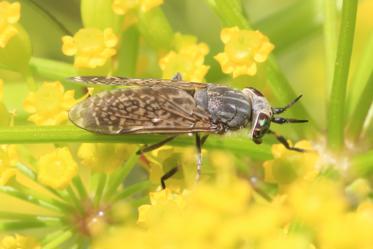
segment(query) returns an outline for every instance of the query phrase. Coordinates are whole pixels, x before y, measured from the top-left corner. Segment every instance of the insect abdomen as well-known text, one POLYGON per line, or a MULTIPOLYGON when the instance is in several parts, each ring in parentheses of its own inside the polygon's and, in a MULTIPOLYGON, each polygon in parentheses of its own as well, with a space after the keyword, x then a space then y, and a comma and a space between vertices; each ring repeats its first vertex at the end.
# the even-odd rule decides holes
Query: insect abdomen
POLYGON ((228 128, 233 130, 238 129, 247 125, 251 118, 251 105, 245 95, 241 92, 227 87, 222 86, 218 86, 210 85, 207 89, 197 90, 194 97, 198 105, 208 111, 210 114, 214 123, 222 123, 228 128))

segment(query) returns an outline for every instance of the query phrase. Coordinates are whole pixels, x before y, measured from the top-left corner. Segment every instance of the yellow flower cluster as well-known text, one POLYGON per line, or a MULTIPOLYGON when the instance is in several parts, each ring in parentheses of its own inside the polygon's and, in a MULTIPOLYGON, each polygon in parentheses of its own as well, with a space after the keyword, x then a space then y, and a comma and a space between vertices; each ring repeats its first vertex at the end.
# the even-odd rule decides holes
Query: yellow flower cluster
POLYGON ((184 80, 191 81, 195 81, 199 82, 203 80, 209 68, 209 66, 204 65, 204 57, 208 54, 209 50, 208 46, 204 43, 197 43, 196 38, 189 36, 181 35, 176 33, 175 38, 174 45, 176 49, 175 51, 171 51, 164 56, 159 60, 159 64, 162 71, 163 72, 162 77, 165 79, 171 79, 177 72, 181 73, 184 80))
POLYGON ((118 43, 118 39, 111 28, 108 28, 103 31, 93 28, 86 28, 84 29, 80 29, 73 37, 67 36, 62 37, 63 44, 62 49, 63 53, 68 56, 75 56, 74 66, 78 68, 94 68, 105 65, 112 56, 116 54, 116 47, 118 43))
POLYGON ((144 13, 156 7, 161 5, 163 2, 163 0, 114 0, 112 6, 114 12, 119 15, 125 15, 129 12, 134 10, 138 10, 144 13))
POLYGON ((17 234, 13 235, 15 236, 5 236, 0 242, 0 249, 40 249, 41 245, 33 238, 28 236, 24 236, 17 234))
POLYGON ((319 248, 333 248, 338 249, 351 248, 370 248, 373 242, 373 237, 369 234, 373 227, 373 202, 367 201, 360 203, 356 209, 349 209, 349 200, 343 193, 341 185, 327 178, 321 178, 317 181, 309 182, 301 182, 294 184, 283 194, 277 196, 272 202, 264 202, 249 185, 247 181, 231 176, 231 181, 217 181, 213 183, 201 183, 190 191, 179 194, 173 193, 168 189, 150 194, 150 204, 141 206, 139 210, 138 226, 130 225, 115 229, 101 237, 92 248, 118 249, 123 242, 123 238, 134 248, 248 248, 271 249, 302 248, 306 249, 319 248))
POLYGON ((14 167, 14 166, 18 159, 17 150, 15 145, 0 145, 0 186, 5 185, 9 182, 9 180, 15 176, 17 171, 14 167))
POLYGON ((45 82, 40 86, 38 90, 34 92, 30 92, 24 101, 23 106, 26 111, 32 114, 28 120, 38 125, 55 125, 63 123, 67 120, 67 111, 77 102, 74 98, 74 90, 64 91, 64 87, 60 82, 56 81, 57 82, 45 82))
POLYGON ((10 3, 6 1, 1 1, 0 4, 0 48, 4 48, 12 37, 18 33, 17 27, 15 26, 19 20, 20 18, 20 10, 21 6, 18 2, 10 3))
POLYGON ((261 63, 265 61, 274 47, 269 41, 268 38, 258 31, 242 30, 237 27, 233 27, 231 28, 224 28, 221 32, 221 39, 225 45, 224 52, 215 56, 215 59, 219 62, 224 73, 229 74, 233 74, 233 78, 243 75, 255 75, 257 71, 257 63, 261 63))
POLYGON ((274 159, 269 161, 265 161, 263 165, 265 172, 265 180, 268 182, 280 184, 284 185, 292 183, 296 181, 308 180, 309 181, 316 177, 319 172, 320 168, 319 161, 320 160, 319 156, 313 149, 312 145, 307 141, 303 140, 295 144, 295 147, 300 148, 307 150, 307 153, 301 153, 294 151, 289 150, 285 148, 282 144, 276 144, 272 146, 272 152, 274 159))
POLYGON ((78 171, 78 167, 71 154, 67 147, 58 148, 51 152, 44 155, 40 157, 37 164, 38 174, 37 174, 39 182, 47 186, 49 186, 55 189, 63 189, 68 186, 71 182, 72 178, 77 175, 78 171))

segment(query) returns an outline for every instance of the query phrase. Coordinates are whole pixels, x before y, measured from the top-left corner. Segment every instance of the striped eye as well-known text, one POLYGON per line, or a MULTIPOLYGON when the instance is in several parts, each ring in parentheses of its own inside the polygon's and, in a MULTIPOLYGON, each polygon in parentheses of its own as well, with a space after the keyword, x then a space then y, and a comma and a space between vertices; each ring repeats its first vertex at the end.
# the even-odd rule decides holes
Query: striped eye
POLYGON ((267 133, 268 130, 270 126, 270 117, 265 113, 261 112, 258 116, 254 125, 252 126, 254 127, 253 132, 253 138, 256 139, 260 138, 267 133))

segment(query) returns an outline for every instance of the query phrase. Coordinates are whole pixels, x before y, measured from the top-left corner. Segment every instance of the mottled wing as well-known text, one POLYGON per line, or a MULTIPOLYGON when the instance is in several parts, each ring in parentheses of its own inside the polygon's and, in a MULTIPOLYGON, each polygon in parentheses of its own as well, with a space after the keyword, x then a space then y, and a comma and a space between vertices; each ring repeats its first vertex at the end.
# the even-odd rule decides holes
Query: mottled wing
POLYGON ((202 131, 207 132, 218 132, 218 127, 211 123, 211 119, 209 113, 197 106, 193 97, 183 90, 171 87, 161 87, 157 88, 145 87, 133 88, 118 89, 102 92, 83 101, 72 108, 69 113, 70 120, 78 126, 92 132, 106 134, 121 134, 132 133, 136 134, 153 133, 182 133, 202 131))
POLYGON ((81 83, 97 85, 120 86, 138 86, 142 87, 165 86, 173 87, 182 89, 191 90, 199 88, 205 88, 209 85, 206 83, 191 82, 176 80, 154 79, 141 79, 121 77, 107 76, 109 77, 93 76, 77 76, 66 79, 72 82, 76 82, 81 83))

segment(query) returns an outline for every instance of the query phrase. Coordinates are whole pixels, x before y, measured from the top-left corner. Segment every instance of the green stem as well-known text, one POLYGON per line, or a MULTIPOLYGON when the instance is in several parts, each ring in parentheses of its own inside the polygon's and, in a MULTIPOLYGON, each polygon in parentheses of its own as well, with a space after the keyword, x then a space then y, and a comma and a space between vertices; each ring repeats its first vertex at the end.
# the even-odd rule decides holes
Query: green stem
POLYGON ((328 147, 334 151, 340 151, 344 145, 345 103, 346 89, 349 71, 355 27, 355 23, 357 8, 357 0, 343 0, 341 28, 339 36, 335 67, 328 113, 328 147))
POLYGON ((155 48, 160 49, 166 49, 166 50, 170 48, 172 43, 173 35, 172 29, 166 18, 164 14, 160 8, 155 8, 152 10, 147 12, 140 15, 137 26, 142 36, 145 40, 150 45, 155 48))
POLYGON ((50 227, 59 226, 62 224, 60 220, 51 220, 47 221, 33 220, 22 220, 22 221, 2 222, 0 224, 0 231, 10 231, 28 229, 38 228, 45 227, 50 227))
POLYGON ((79 194, 81 200, 83 200, 87 199, 88 195, 88 194, 84 185, 79 175, 77 175, 77 176, 73 178, 73 184, 74 186, 77 190, 79 194))
POLYGON ((356 70, 351 80, 354 84, 349 84, 348 93, 348 104, 349 118, 354 114, 354 110, 356 110, 357 104, 360 101, 365 88, 367 87, 366 84, 368 84, 370 75, 373 71, 373 33, 369 36, 367 43, 364 47, 361 52, 361 56, 356 67, 355 66, 356 70))
POLYGON ((324 46, 326 61, 325 60, 326 68, 326 83, 327 93, 329 97, 329 95, 333 77, 333 71, 335 60, 336 53, 337 35, 337 5, 336 0, 323 0, 324 13, 325 19, 323 28, 324 34, 324 46))
POLYGON ((68 230, 63 233, 59 234, 59 236, 57 236, 51 241, 43 246, 42 249, 52 249, 57 248, 63 243, 72 237, 75 234, 70 230, 68 230))
POLYGON ((15 219, 22 220, 34 220, 39 221, 56 220, 60 220, 58 217, 48 216, 37 215, 33 214, 17 213, 4 211, 0 211, 0 219, 11 220, 15 219))
POLYGON ((43 78, 54 80, 62 80, 68 77, 74 76, 77 74, 76 71, 72 65, 67 63, 52 60, 34 57, 32 57, 30 61, 30 66, 34 74, 35 74, 43 78))
POLYGON ((351 163, 351 169, 359 176, 371 176, 373 173, 373 150, 369 150, 371 151, 366 152, 363 154, 358 155, 352 158, 351 163))
POLYGON ((117 189, 125 179, 129 173, 133 168, 138 160, 139 156, 137 153, 133 153, 127 160, 123 166, 112 174, 109 180, 110 185, 109 183, 107 190, 105 194, 105 199, 111 199, 112 196, 117 189))
MULTIPOLYGON (((0 144, 21 144, 44 143, 55 143, 88 142, 95 143, 106 142, 125 143, 152 144, 164 139, 165 136, 155 134, 135 135, 103 135, 91 133, 73 126, 17 126, 19 127, 4 128, 0 128, 0 144)), ((271 149, 270 145, 265 144, 257 145, 250 140, 246 134, 240 137, 236 136, 225 136, 211 135, 204 145, 204 148, 211 149, 221 149, 231 151, 235 153, 243 154, 251 156, 253 159, 266 160, 272 158, 271 149)), ((171 145, 180 146, 189 146, 194 145, 194 139, 186 135, 182 135, 170 143, 171 145)))
POLYGON ((134 77, 136 72, 136 68, 138 55, 139 45, 139 34, 138 30, 134 27, 130 27, 129 29, 122 33, 121 42, 117 57, 118 61, 118 67, 114 74, 117 76, 134 77))
POLYGON ((246 18, 242 15, 241 0, 207 0, 208 3, 214 10, 219 17, 221 21, 225 27, 237 26, 240 28, 247 29, 251 29, 249 23, 246 18))
POLYGON ((353 140, 357 140, 360 136, 363 129, 364 122, 367 117, 370 108, 371 108, 373 101, 373 72, 372 72, 368 81, 367 82, 360 98, 355 109, 352 113, 352 115, 350 119, 351 121, 349 127, 349 135, 351 135, 353 140))
POLYGON ((19 199, 39 206, 55 211, 59 212, 68 210, 69 207, 62 203, 58 202, 54 200, 49 200, 43 199, 39 196, 37 197, 29 193, 25 193, 24 191, 20 191, 19 189, 11 187, 12 186, 0 186, 0 192, 2 192, 9 195, 19 199))
POLYGON ((137 192, 145 191, 145 190, 149 189, 152 184, 151 183, 151 182, 146 180, 146 181, 139 182, 129 186, 125 187, 124 188, 121 192, 118 192, 114 197, 113 195, 113 200, 117 201, 118 200, 122 200, 129 197, 130 196, 137 192))
POLYGON ((101 200, 103 193, 105 189, 105 187, 107 180, 107 175, 105 173, 101 173, 99 174, 98 175, 98 182, 95 195, 94 198, 94 203, 96 207, 98 206, 101 200))
POLYGON ((74 204, 76 208, 77 208, 81 211, 83 210, 81 204, 81 203, 78 197, 75 192, 71 186, 70 184, 66 189, 69 197, 74 204))

